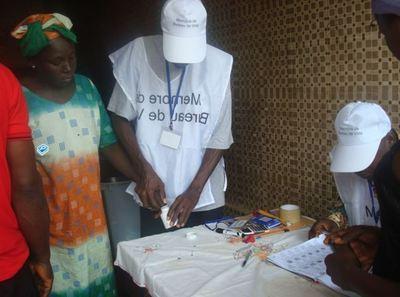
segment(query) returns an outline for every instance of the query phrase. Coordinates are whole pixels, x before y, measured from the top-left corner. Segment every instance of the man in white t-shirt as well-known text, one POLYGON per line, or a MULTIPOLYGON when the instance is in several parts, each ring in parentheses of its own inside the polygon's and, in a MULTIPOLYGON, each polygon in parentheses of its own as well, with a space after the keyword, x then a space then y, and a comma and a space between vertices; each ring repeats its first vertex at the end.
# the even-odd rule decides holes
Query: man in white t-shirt
POLYGON ((148 221, 166 202, 170 207, 168 216, 171 221, 176 222, 178 227, 199 225, 208 220, 216 219, 222 215, 225 202, 224 194, 226 186, 226 179, 222 154, 233 142, 231 130, 231 102, 230 77, 233 59, 231 55, 206 44, 206 25, 207 13, 200 0, 168 0, 162 9, 162 36, 149 36, 136 39, 110 55, 116 83, 108 108, 111 112, 115 129, 131 160, 141 172, 141 178, 137 182, 134 195, 137 195, 144 206, 141 211, 142 235, 149 235, 162 231, 160 220, 156 222, 161 227, 154 227, 155 222, 148 221))

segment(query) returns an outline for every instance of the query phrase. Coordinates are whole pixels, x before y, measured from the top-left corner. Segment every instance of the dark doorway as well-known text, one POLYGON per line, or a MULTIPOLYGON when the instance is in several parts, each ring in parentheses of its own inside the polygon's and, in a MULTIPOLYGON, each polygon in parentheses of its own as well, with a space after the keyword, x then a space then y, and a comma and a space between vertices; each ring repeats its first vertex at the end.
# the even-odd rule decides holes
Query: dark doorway
POLYGON ((77 47, 78 57, 78 73, 86 75, 93 80, 101 93, 105 102, 107 102, 114 83, 111 67, 108 59, 108 55, 131 40, 138 36, 155 34, 159 32, 159 18, 163 0, 124 0, 112 1, 100 0, 96 1, 62 0, 16 0, 7 2, 3 0, 0 6, 0 62, 8 66, 18 75, 25 67, 24 60, 20 57, 16 41, 11 38, 10 32, 22 19, 31 14, 56 12, 64 14, 70 18, 74 25, 73 30, 77 34, 79 42, 77 47))

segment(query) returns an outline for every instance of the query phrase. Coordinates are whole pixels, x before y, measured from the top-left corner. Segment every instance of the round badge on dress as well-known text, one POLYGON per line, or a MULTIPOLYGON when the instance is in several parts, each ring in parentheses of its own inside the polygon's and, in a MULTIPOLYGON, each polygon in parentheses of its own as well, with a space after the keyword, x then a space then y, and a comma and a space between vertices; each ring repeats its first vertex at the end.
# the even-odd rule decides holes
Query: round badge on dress
POLYGON ((43 156, 49 152, 49 146, 46 144, 42 144, 38 146, 37 146, 36 150, 39 155, 42 156, 43 156))

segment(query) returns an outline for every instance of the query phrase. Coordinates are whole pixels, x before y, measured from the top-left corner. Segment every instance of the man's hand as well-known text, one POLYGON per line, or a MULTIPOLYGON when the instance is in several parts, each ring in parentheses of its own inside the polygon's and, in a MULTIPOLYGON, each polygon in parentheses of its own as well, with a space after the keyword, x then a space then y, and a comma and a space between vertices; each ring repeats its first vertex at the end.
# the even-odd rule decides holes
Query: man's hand
POLYGON ((309 238, 312 238, 318 236, 323 233, 330 233, 334 232, 338 230, 338 225, 333 221, 329 219, 320 219, 312 226, 309 232, 309 238))
MULTIPOLYGON (((113 162, 122 171, 126 171, 126 175, 136 182, 136 186, 135 191, 139 196, 145 208, 149 208, 157 213, 160 210, 161 206, 166 204, 166 197, 163 183, 151 166, 144 158, 137 140, 135 131, 132 126, 129 119, 124 118, 113 113, 111 116, 114 128, 122 145, 128 156, 131 164, 133 168, 128 168, 121 163, 127 162, 125 161, 121 162, 122 158, 113 162)), ((121 153, 120 156, 125 155, 121 153)))
POLYGON ((343 245, 335 247, 335 253, 328 255, 325 259, 325 263, 327 267, 327 273, 331 278, 334 283, 340 287, 345 290, 351 290, 352 276, 355 271, 360 270, 360 264, 352 250, 346 245, 343 245))
POLYGON ((363 270, 368 271, 372 265, 376 254, 378 249, 379 243, 380 230, 378 227, 368 226, 354 226, 346 229, 337 231, 327 236, 325 240, 325 244, 346 245, 350 247, 360 263, 363 270))
POLYGON ((339 230, 327 236, 325 240, 325 244, 346 245, 350 243, 352 241, 357 239, 362 235, 366 233, 380 234, 379 233, 379 228, 371 226, 367 226, 362 225, 358 226, 354 226, 344 229, 339 230))
POLYGON ((175 199, 174 203, 172 204, 168 213, 168 217, 171 222, 177 222, 176 227, 181 228, 179 227, 184 227, 192 211, 196 205, 200 197, 201 192, 190 188, 175 199))
POLYGON ((143 204, 143 207, 148 208, 154 211, 159 211, 162 206, 166 204, 166 196, 164 186, 164 184, 156 173, 150 165, 146 165, 140 177, 140 179, 136 186, 135 191, 139 196, 143 204))
POLYGON ((46 297, 50 294, 53 282, 53 274, 50 262, 49 261, 45 262, 43 262, 31 261, 29 265, 35 280, 36 285, 38 289, 40 297, 46 297))
POLYGON ((378 251, 380 234, 380 229, 376 227, 372 227, 367 230, 356 239, 349 242, 350 246, 357 257, 361 264, 361 268, 367 272, 372 266, 377 252, 378 251))

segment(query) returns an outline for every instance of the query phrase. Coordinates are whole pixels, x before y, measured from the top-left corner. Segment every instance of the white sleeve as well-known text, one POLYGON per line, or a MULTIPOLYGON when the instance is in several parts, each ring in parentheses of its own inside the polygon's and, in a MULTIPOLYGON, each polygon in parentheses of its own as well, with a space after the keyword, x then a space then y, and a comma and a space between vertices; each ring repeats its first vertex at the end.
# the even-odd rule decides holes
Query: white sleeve
POLYGON ((231 89, 230 84, 228 84, 223 104, 222 105, 220 115, 216 126, 208 144, 206 148, 217 149, 228 149, 233 142, 232 129, 231 130, 232 120, 232 100, 231 89))
POLYGON ((120 116, 128 120, 128 121, 132 121, 136 119, 137 115, 137 111, 119 84, 116 81, 107 109, 112 112, 119 116, 120 116))

